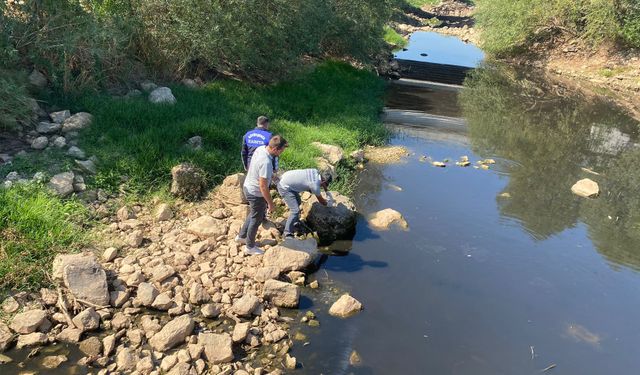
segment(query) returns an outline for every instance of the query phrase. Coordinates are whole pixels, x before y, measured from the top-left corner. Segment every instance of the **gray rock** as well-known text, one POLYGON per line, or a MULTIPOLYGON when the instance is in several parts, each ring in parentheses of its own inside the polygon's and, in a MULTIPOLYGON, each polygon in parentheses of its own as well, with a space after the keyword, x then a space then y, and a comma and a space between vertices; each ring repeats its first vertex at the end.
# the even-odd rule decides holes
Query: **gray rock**
POLYGON ((72 132, 81 130, 91 125, 93 118, 91 114, 84 112, 79 112, 63 121, 62 130, 65 133, 72 132))
POLYGON ((117 257, 118 253, 118 252, 117 248, 113 247, 110 247, 106 249, 103 254, 103 258, 105 262, 111 262, 117 257))
POLYGON ((202 137, 200 136, 196 136, 189 138, 187 141, 187 146, 194 150, 200 150, 202 147, 202 137))
POLYGON ((35 182, 39 183, 43 183, 46 181, 47 177, 45 173, 43 172, 37 172, 33 175, 32 180, 35 182))
POLYGON ((140 83, 140 88, 145 92, 150 92, 154 90, 158 87, 155 83, 147 80, 140 83))
POLYGON ((298 286, 293 284, 283 282, 276 280, 267 280, 264 285, 263 294, 263 298, 272 302, 275 306, 282 307, 288 307, 290 308, 297 307, 300 295, 300 290, 298 286))
POLYGON ((59 111, 50 113, 49 115, 51 119, 54 123, 61 124, 67 119, 72 116, 69 110, 62 110, 64 111, 59 111))
POLYGON ((182 315, 182 316, 175 318, 168 323, 157 333, 149 340, 149 344, 157 351, 165 351, 174 347, 179 344, 184 343, 187 336, 191 334, 194 328, 194 320, 188 315, 182 315))
POLYGON ((172 93, 171 89, 167 87, 158 87, 152 91, 149 95, 149 102, 156 104, 176 104, 176 99, 172 93))
POLYGON ((42 150, 46 148, 49 142, 47 137, 45 136, 41 136, 36 138, 32 141, 31 146, 34 149, 38 150, 42 150))
POLYGON ((254 279, 259 282, 265 282, 265 281, 270 279, 274 279, 278 277, 280 273, 280 267, 272 266, 268 267, 262 267, 257 270, 254 276, 254 279))
POLYGON ((47 86, 48 82, 46 76, 39 71, 35 69, 33 69, 28 78, 29 79, 29 83, 35 87, 41 89, 47 86))
POLYGON ((362 304, 354 298, 348 294, 344 294, 330 307, 329 314, 335 316, 343 318, 349 317, 353 315, 362 310, 362 304))
POLYGON ((11 171, 13 172, 8 173, 5 178, 8 181, 16 181, 20 179, 20 175, 15 171, 11 171))
POLYGON ((214 318, 220 315, 220 311, 215 304, 206 304, 201 307, 201 311, 202 315, 206 318, 214 318))
POLYGON ((114 307, 121 307, 124 303, 128 301, 129 297, 129 293, 125 291, 114 291, 110 292, 110 305, 114 307))
POLYGON ((173 167, 171 171, 172 177, 171 193, 176 196, 188 200, 197 200, 203 195, 206 187, 205 173, 200 169, 190 164, 183 163, 173 167))
POLYGON ((186 231, 197 236, 202 239, 205 239, 210 237, 217 238, 218 236, 225 235, 228 231, 228 226, 225 222, 221 220, 215 219, 211 216, 205 215, 191 222, 185 230, 186 231))
POLYGON ((66 146, 67 145, 66 140, 64 137, 60 136, 56 137, 55 137, 51 143, 54 147, 58 148, 62 148, 66 146))
POLYGON ((36 131, 41 134, 53 134, 59 132, 63 126, 59 123, 41 122, 36 126, 36 131))
POLYGON ((244 341, 248 334, 249 330, 251 326, 251 322, 246 322, 244 323, 237 323, 234 327, 234 329, 232 335, 232 340, 237 343, 243 341, 244 341))
POLYGON ((335 165, 339 163, 344 157, 344 152, 341 147, 333 145, 323 144, 318 142, 314 142, 311 144, 323 152, 323 156, 330 164, 335 165))
POLYGON ((75 160, 76 165, 85 173, 94 174, 98 171, 93 160, 89 159, 90 160, 75 160))
POLYGON ((198 344, 204 347, 204 356, 207 361, 213 364, 226 363, 232 361, 234 357, 232 349, 233 342, 231 336, 225 333, 221 334, 211 333, 200 333, 198 336, 198 344))
POLYGON ((199 87, 198 83, 194 80, 192 79, 186 78, 181 81, 181 82, 183 85, 191 89, 195 89, 199 87))
POLYGON ((96 356, 96 357, 101 355, 103 349, 101 340, 97 337, 93 336, 88 338, 79 343, 79 348, 81 352, 88 356, 96 356))
POLYGON ((260 302, 257 296, 249 294, 245 294, 234 302, 232 307, 233 311, 238 315, 243 316, 249 316, 255 311, 258 306, 260 302))
POLYGON ((402 214, 397 211, 389 208, 376 212, 369 217, 368 222, 371 227, 377 230, 389 230, 391 226, 395 225, 404 230, 406 230, 409 228, 408 224, 402 215, 402 214))
POLYGON ((302 270, 309 266, 318 254, 317 246, 313 238, 304 241, 293 239, 288 239, 283 245, 273 247, 267 250, 263 257, 263 263, 265 267, 276 267, 280 272, 295 271, 302 270))
POLYGON ((355 228, 357 216, 354 205, 348 197, 342 195, 337 192, 332 192, 336 205, 332 207, 327 207, 320 204, 315 196, 311 196, 307 201, 303 203, 303 210, 306 214, 306 219, 310 227, 315 230, 320 238, 321 243, 329 243, 341 239, 352 239, 355 232, 355 228))
POLYGON ((86 157, 86 155, 84 151, 79 148, 75 146, 71 146, 67 152, 67 154, 77 159, 85 159, 86 157))
POLYGON ((137 296, 137 300, 144 306, 151 306, 157 297, 160 292, 151 284, 144 282, 138 285, 137 296))
POLYGON ((74 191, 73 185, 74 179, 74 172, 64 172, 56 175, 52 177, 48 185, 56 194, 62 197, 66 197, 74 191))
POLYGON ((142 230, 135 230, 127 236, 126 241, 126 243, 130 246, 134 248, 136 248, 140 247, 144 239, 142 230))
POLYGON ((151 280, 155 282, 161 282, 170 277, 174 275, 176 271, 173 267, 166 265, 159 265, 155 267, 154 267, 151 272, 152 275, 151 280))
POLYGON ((167 292, 162 292, 164 293, 159 294, 154 301, 151 306, 156 309, 158 310, 165 311, 169 310, 174 306, 176 305, 171 295, 167 292))
POLYGON ((91 307, 84 310, 74 317, 72 320, 75 326, 83 331, 90 331, 98 329, 100 326, 100 316, 93 307, 91 307))
POLYGON ((114 333, 105 337, 104 338, 102 342, 103 350, 103 355, 106 356, 110 356, 113 352, 116 347, 117 339, 114 333))
POLYGON ((129 90, 125 96, 127 98, 134 98, 142 96, 142 91, 135 89, 131 89, 133 90, 129 90))
POLYGON ((99 306, 107 306, 109 303, 109 297, 105 271, 97 262, 93 255, 78 254, 74 257, 57 256, 54 260, 54 278, 55 276, 57 267, 61 269, 62 277, 65 285, 76 298, 84 300, 99 306))
POLYGON ((35 332, 41 326, 47 322, 47 316, 46 311, 42 310, 30 310, 25 312, 15 315, 11 323, 10 328, 15 332, 21 334, 29 334, 35 332))
POLYGON ((203 287, 200 283, 193 283, 189 291, 189 302, 194 305, 199 305, 207 302, 211 300, 211 297, 203 287))
POLYGON ((24 335, 20 335, 15 348, 20 349, 25 347, 36 346, 40 346, 45 345, 48 341, 47 337, 44 333, 37 332, 24 335))

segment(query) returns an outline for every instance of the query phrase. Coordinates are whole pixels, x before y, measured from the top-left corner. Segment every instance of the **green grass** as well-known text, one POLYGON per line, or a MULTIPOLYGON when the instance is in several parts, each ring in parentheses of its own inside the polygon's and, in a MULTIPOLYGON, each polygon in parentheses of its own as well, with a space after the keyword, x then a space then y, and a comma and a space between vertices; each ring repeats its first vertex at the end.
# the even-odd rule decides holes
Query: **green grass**
POLYGON ((421 8, 428 5, 432 6, 437 5, 442 1, 440 0, 406 0, 405 2, 410 5, 417 8, 421 8))
POLYGON ((14 288, 23 289, 34 289, 47 283, 47 273, 50 269, 50 263, 57 253, 78 250, 87 238, 78 224, 87 217, 85 208, 75 200, 64 201, 50 195, 37 186, 21 186, 6 190, 0 189, 0 291, 14 288))
POLYGON ((389 26, 384 26, 384 39, 389 45, 393 46, 398 49, 406 47, 409 42, 404 38, 392 28, 389 26))
POLYGON ((367 144, 382 144, 388 135, 378 116, 383 104, 384 82, 370 73, 357 70, 345 64, 332 62, 323 64, 297 79, 270 86, 258 87, 235 81, 216 81, 201 89, 193 90, 180 86, 171 87, 178 102, 174 105, 152 105, 144 98, 125 100, 102 96, 89 95, 58 104, 93 113, 95 120, 91 127, 81 135, 80 145, 88 154, 97 156, 99 171, 93 182, 99 187, 113 191, 123 184, 127 192, 142 196, 165 189, 169 186, 171 167, 182 162, 190 162, 204 169, 209 174, 212 185, 218 182, 225 176, 241 170, 240 151, 242 135, 254 126, 256 117, 266 113, 272 120, 271 130, 284 136, 289 142, 290 146, 281 157, 281 166, 285 169, 301 168, 315 166, 314 158, 321 154, 310 143, 316 141, 340 145, 348 152, 367 144), (203 137, 203 148, 195 152, 184 146, 187 139, 196 135, 203 137))

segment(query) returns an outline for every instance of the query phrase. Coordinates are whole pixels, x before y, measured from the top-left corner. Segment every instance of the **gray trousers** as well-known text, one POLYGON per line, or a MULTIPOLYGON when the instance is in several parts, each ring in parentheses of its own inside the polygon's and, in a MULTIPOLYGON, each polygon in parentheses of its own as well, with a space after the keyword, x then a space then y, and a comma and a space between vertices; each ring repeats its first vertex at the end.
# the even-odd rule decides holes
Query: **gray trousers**
POLYGON ((285 202, 290 212, 290 214, 286 222, 284 232, 285 236, 289 234, 294 234, 294 225, 300 221, 300 210, 301 198, 299 193, 295 191, 289 189, 285 189, 278 185, 277 187, 279 193, 285 202))
POLYGON ((260 226, 266 217, 267 203, 263 196, 255 196, 248 193, 246 189, 243 190, 250 207, 250 211, 243 225, 240 230, 239 235, 240 238, 246 239, 246 245, 250 248, 255 246, 255 241, 259 226, 260 226))

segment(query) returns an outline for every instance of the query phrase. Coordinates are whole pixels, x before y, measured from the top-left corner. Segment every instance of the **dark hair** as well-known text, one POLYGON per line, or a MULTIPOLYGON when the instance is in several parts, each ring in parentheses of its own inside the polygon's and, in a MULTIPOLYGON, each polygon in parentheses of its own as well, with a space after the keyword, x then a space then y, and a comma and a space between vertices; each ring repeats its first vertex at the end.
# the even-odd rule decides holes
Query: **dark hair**
POLYGON ((320 173, 321 180, 327 185, 328 185, 333 181, 333 177, 332 173, 328 170, 325 170, 320 173))
POLYGON ((263 126, 270 121, 268 117, 264 116, 259 116, 257 119, 257 125, 259 126, 263 126))
POLYGON ((269 142, 269 146, 273 149, 275 149, 280 150, 288 146, 288 142, 281 136, 280 135, 276 135, 271 138, 269 142))

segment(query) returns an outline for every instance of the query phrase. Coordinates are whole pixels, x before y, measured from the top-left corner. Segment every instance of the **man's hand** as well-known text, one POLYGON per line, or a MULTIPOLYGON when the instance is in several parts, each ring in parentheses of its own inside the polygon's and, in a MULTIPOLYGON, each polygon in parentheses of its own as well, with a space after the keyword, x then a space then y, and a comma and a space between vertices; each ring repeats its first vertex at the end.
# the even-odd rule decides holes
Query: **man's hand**
POLYGON ((274 203, 272 202, 274 201, 269 201, 268 204, 268 210, 267 210, 269 214, 272 214, 275 210, 276 208, 274 203))
POLYGON ((323 206, 327 206, 327 200, 325 200, 325 198, 321 195, 316 195, 316 197, 319 203, 323 205, 323 206))
POLYGON ((268 205, 268 213, 271 213, 275 211, 275 205, 271 197, 267 179, 260 177, 259 182, 260 189, 263 196, 268 205))

